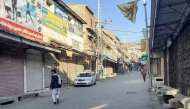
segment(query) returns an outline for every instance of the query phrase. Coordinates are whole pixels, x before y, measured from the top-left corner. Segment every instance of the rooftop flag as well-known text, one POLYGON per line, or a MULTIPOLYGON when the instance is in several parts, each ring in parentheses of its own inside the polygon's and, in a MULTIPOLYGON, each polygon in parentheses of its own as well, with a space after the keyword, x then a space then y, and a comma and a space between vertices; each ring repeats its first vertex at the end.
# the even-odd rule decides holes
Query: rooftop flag
POLYGON ((134 23, 135 23, 136 19, 136 14, 138 9, 137 2, 139 1, 136 0, 135 1, 129 2, 122 4, 118 5, 118 9, 119 8, 121 12, 124 16, 125 17, 134 23))

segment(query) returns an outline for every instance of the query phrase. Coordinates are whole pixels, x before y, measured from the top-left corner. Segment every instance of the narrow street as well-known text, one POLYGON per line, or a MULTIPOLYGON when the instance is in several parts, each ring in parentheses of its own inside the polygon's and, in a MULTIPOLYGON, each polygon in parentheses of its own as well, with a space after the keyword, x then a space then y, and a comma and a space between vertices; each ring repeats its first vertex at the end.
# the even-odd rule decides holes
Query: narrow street
POLYGON ((140 76, 138 72, 133 72, 128 75, 127 74, 118 76, 113 78, 107 79, 103 81, 97 82, 97 85, 93 86, 81 87, 69 87, 61 91, 60 104, 54 105, 53 106, 52 99, 50 93, 48 93, 43 96, 36 98, 25 100, 18 103, 16 103, 0 107, 2 109, 54 109, 106 109, 161 109, 158 102, 155 102, 155 98, 156 96, 148 92, 148 86, 149 82, 147 80, 144 84, 141 74, 140 76))

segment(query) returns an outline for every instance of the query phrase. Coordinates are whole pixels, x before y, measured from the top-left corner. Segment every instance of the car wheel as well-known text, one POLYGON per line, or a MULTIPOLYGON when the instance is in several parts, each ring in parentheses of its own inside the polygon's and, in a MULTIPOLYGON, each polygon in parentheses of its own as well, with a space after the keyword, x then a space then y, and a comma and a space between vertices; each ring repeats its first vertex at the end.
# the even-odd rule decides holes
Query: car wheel
POLYGON ((94 85, 96 85, 96 81, 95 80, 94 85))

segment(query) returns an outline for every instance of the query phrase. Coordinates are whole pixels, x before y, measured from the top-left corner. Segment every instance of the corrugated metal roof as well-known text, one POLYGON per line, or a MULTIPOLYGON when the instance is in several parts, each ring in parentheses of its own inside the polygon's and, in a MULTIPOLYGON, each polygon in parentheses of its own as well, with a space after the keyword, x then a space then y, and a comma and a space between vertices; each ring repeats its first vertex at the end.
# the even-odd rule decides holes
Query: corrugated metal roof
POLYGON ((163 49, 166 44, 166 42, 169 38, 174 39, 178 34, 182 27, 184 22, 188 19, 187 16, 188 16, 190 11, 189 6, 189 2, 186 0, 152 0, 151 3, 151 20, 150 33, 151 45, 150 47, 154 52, 161 51, 165 50, 163 49))

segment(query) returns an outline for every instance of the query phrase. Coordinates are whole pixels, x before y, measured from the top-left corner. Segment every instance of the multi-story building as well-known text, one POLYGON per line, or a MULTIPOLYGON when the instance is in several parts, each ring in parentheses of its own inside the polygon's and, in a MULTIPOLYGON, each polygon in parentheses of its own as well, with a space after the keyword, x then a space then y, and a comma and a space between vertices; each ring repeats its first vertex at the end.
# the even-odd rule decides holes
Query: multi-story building
MULTIPOLYGON (((98 21, 94 14, 89 8, 87 5, 68 4, 68 6, 76 12, 80 17, 84 19, 84 20, 88 23, 83 25, 83 30, 84 52, 85 53, 89 56, 86 57, 86 59, 88 62, 88 63, 85 69, 87 70, 91 70, 95 71, 95 61, 91 60, 94 59, 95 59, 97 51, 97 33, 96 29, 97 21, 98 21)), ((110 75, 113 73, 120 72, 122 69, 123 62, 124 62, 121 48, 120 47, 120 40, 108 30, 103 30, 102 32, 103 42, 102 41, 103 48, 103 52, 102 50, 103 55, 102 58, 104 59, 103 64, 104 67, 103 74, 99 74, 104 76, 105 77, 110 75), (115 63, 119 63, 117 64, 115 66, 115 63), (106 73, 107 71, 107 75, 106 73)))
MULTIPOLYGON (((103 34, 104 43, 105 41, 104 48, 105 50, 102 52, 106 54, 109 58, 108 62, 107 62, 109 66, 108 67, 109 69, 113 69, 111 70, 113 71, 107 70, 109 72, 106 72, 108 76, 113 72, 114 73, 120 73, 124 71, 125 71, 126 65, 126 61, 124 60, 128 59, 128 51, 126 49, 122 48, 122 46, 119 39, 110 31, 108 30, 103 30, 104 36, 103 34)), ((106 63, 106 60, 105 61, 106 63)))
POLYGON ((104 69, 103 72, 103 76, 106 77, 111 77, 113 74, 114 73, 118 72, 117 71, 117 56, 116 43, 115 39, 117 39, 113 37, 116 37, 108 30, 103 30, 102 33, 103 42, 102 43, 103 48, 102 55, 104 69))
POLYGON ((97 34, 96 29, 97 19, 94 15, 94 14, 87 5, 80 5, 72 4, 68 4, 68 6, 82 18, 82 19, 87 23, 83 25, 83 40, 84 44, 83 42, 84 49, 83 51, 85 55, 83 61, 84 67, 84 71, 88 70, 92 71, 96 71, 96 57, 97 59, 96 49, 97 45, 96 47, 97 34))
POLYGON ((46 89, 44 88, 49 87, 51 75, 51 69, 56 68, 58 72, 61 76, 65 84, 74 78, 73 77, 77 75, 75 71, 69 69, 76 69, 76 65, 73 67, 67 63, 77 64, 76 63, 76 59, 70 58, 72 53, 78 55, 78 52, 83 51, 83 42, 81 34, 82 34, 81 28, 83 23, 86 22, 82 19, 66 5, 62 1, 42 0, 31 2, 23 0, 19 0, 16 5, 16 9, 12 7, 11 1, 3 0, 4 4, 0 10, 0 20, 1 24, 0 29, 0 69, 1 67, 0 76, 0 96, 5 96, 19 94, 41 90, 46 89), (76 23, 73 25, 71 24, 70 15, 76 23), (30 8, 28 11, 26 8, 25 4, 28 4, 30 8), (16 10, 16 12, 12 11, 7 11, 7 7, 12 10, 16 10), (74 49, 78 51, 77 53, 73 53, 74 49), (76 45, 80 47, 82 48, 76 48, 76 45), (73 27, 74 29, 69 29, 73 27), (76 32, 71 32, 73 30, 76 32))
POLYGON ((145 52, 141 52, 141 45, 133 43, 123 43, 122 46, 123 49, 127 49, 126 52, 128 55, 127 63, 131 64, 129 66, 129 67, 134 68, 136 68, 137 70, 138 66, 137 62, 138 63, 141 63, 141 60, 140 59, 143 54, 145 54, 145 52), (137 65, 135 65, 136 63, 137 65))

